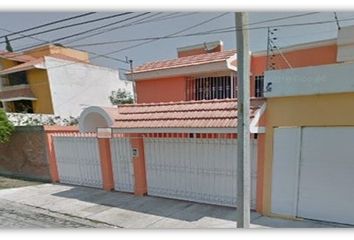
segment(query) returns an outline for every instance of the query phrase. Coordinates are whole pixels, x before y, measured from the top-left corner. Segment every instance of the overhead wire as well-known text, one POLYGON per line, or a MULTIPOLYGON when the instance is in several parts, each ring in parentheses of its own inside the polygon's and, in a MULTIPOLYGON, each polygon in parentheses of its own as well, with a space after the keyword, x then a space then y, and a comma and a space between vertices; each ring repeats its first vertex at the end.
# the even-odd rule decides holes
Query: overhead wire
MULTIPOLYGON (((94 31, 101 29, 105 27, 114 25, 120 23, 124 22, 143 16, 147 14, 149 14, 149 12, 144 12, 146 13, 139 14, 135 16, 126 18, 118 21, 100 26, 87 30, 73 34, 62 37, 52 40, 50 41, 53 42, 57 42, 70 38, 88 33, 94 31)), ((35 44, 37 45, 34 45, 26 47, 19 49, 19 51, 21 51, 25 49, 40 46, 40 44, 35 44)))
MULTIPOLYGON (((196 36, 214 34, 225 33, 230 32, 234 32, 239 29, 237 29, 234 27, 230 27, 226 28, 223 28, 215 29, 207 31, 188 34, 181 35, 167 36, 169 35, 165 36, 150 38, 149 40, 158 40, 166 38, 184 37, 191 36, 196 36)), ((262 29, 270 27, 276 27, 295 26, 314 25, 321 24, 325 24, 332 23, 335 21, 331 20, 333 21, 323 21, 311 22, 301 23, 291 24, 287 24, 268 26, 257 27, 247 28, 247 29, 251 30, 262 29)), ((129 48, 125 48, 119 49, 115 51, 104 54, 99 54, 102 56, 98 56, 100 57, 107 56, 124 50, 133 48, 139 46, 143 45, 142 44, 138 44, 133 46, 129 46, 129 48)), ((126 41, 139 41, 147 39, 148 38, 143 38, 145 39, 135 39, 123 40, 126 41)), ((354 18, 349 18, 345 19, 341 19, 340 21, 349 21, 354 20, 354 18)), ((99 45, 99 42, 94 44, 99 45)), ((72 47, 77 47, 78 45, 74 46, 72 47)), ((95 57, 91 59, 99 58, 95 57)))
POLYGON ((19 34, 25 32, 41 28, 52 25, 67 21, 75 19, 80 18, 91 15, 97 13, 95 12, 89 12, 87 13, 78 15, 62 19, 58 20, 43 24, 39 25, 29 28, 17 31, 10 34, 5 35, 1 36, 0 37, 1 38, 5 37, 5 36, 9 37, 10 36, 19 34))
MULTIPOLYGON (((216 16, 201 22, 188 27, 173 33, 164 36, 167 37, 168 37, 176 35, 183 32, 187 31, 205 24, 215 20, 216 19, 220 18, 228 14, 229 13, 223 13, 216 16)), ((123 48, 107 53, 103 54, 104 55, 109 55, 133 48, 147 44, 161 39, 154 40, 156 39, 153 40, 150 40, 145 42, 130 46, 123 48)))
MULTIPOLYGON (((201 22, 188 27, 171 34, 168 35, 170 35, 177 34, 197 27, 210 22, 225 15, 229 13, 223 13, 215 17, 213 17, 211 18, 201 22)), ((94 53, 98 56, 96 56, 90 59, 92 60, 97 58, 106 57, 106 58, 111 56, 108 56, 114 53, 104 54, 98 54, 94 53)), ((75 62, 70 62, 72 63, 63 64, 58 66, 54 66, 47 69, 55 68, 63 66, 65 66, 73 64, 78 64, 75 62)), ((143 44, 148 44, 146 43, 145 43, 143 44)), ((121 60, 120 60, 121 62, 123 61, 121 60)))
MULTIPOLYGON (((195 14, 196 13, 181 14, 183 15, 174 16, 172 16, 177 14, 175 13, 171 13, 170 15, 166 16, 155 17, 155 18, 147 20, 145 20, 154 16, 149 16, 143 19, 140 19, 131 23, 126 24, 124 25, 102 30, 92 34, 88 35, 75 39, 65 42, 65 44, 69 44, 75 42, 85 39, 86 40, 89 38, 106 33, 107 32, 111 32, 115 30, 124 28, 137 25, 148 23, 156 22, 166 20, 173 19, 186 16, 195 14)), ((156 13, 155 16, 161 14, 162 13, 156 13)))
MULTIPOLYGON (((113 18, 120 17, 126 15, 132 14, 134 12, 123 12, 125 13, 116 14, 108 16, 95 19, 82 22, 75 23, 58 27, 49 29, 42 31, 29 34, 26 35, 29 36, 33 36, 42 34, 46 33, 63 29, 68 28, 74 27, 91 23, 105 20, 113 18)), ((13 41, 21 39, 23 39, 23 37, 16 37, 9 40, 13 41)), ((5 43, 5 41, 0 41, 0 45, 2 43, 5 43)))

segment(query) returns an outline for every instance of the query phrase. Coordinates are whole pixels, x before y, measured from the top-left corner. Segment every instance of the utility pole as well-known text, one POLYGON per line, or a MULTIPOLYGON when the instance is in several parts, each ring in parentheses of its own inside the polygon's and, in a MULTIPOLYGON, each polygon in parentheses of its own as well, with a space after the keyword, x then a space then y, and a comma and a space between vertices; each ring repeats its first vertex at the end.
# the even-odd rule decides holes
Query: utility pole
POLYGON ((133 93, 134 103, 137 103, 137 101, 136 86, 135 81, 133 75, 133 60, 130 59, 129 61, 131 74, 131 78, 133 89, 133 93))
POLYGON ((244 27, 248 22, 248 18, 247 13, 241 12, 235 13, 237 48, 237 61, 238 83, 238 95, 237 108, 238 112, 237 141, 237 153, 238 151, 237 160, 237 228, 249 228, 250 224, 250 137, 249 126, 250 92, 249 73, 250 69, 249 62, 249 54, 248 31, 244 27))

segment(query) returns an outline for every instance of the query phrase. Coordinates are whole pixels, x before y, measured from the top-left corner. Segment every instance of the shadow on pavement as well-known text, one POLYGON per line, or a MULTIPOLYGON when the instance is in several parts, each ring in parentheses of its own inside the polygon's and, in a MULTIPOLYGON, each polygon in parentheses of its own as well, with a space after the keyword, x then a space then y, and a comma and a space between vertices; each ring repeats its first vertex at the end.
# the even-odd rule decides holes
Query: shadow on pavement
MULTIPOLYGON (((170 199, 157 197, 147 196, 142 197, 136 196, 130 193, 114 192, 107 192, 103 190, 85 187, 75 186, 72 189, 52 194, 52 195, 67 198, 93 203, 109 207, 115 207, 121 209, 144 213, 157 216, 164 217, 191 222, 204 218, 213 218, 236 222, 236 208, 226 207, 214 205, 191 202, 187 201, 170 199)), ((306 220, 286 220, 284 219, 265 217, 253 211, 251 213, 251 224, 258 225, 261 227, 280 228, 333 228, 354 227, 348 225, 325 222, 306 220)))

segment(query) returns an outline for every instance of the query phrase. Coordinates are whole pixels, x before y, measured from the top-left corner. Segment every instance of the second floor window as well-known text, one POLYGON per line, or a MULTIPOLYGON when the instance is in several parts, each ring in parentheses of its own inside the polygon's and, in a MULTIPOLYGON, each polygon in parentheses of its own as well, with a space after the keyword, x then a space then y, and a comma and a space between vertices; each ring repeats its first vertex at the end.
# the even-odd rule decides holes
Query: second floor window
POLYGON ((191 78, 187 80, 187 87, 186 92, 187 96, 187 100, 206 100, 217 99, 236 98, 236 77, 232 76, 214 76, 212 77, 199 77, 191 78))
POLYGON ((12 73, 7 75, 6 77, 2 77, 2 85, 5 86, 11 86, 24 84, 28 84, 26 73, 26 72, 23 71, 23 72, 12 73))
POLYGON ((258 75, 260 76, 255 76, 255 97, 263 97, 264 95, 264 89, 263 91, 264 85, 264 76, 262 75, 258 75))

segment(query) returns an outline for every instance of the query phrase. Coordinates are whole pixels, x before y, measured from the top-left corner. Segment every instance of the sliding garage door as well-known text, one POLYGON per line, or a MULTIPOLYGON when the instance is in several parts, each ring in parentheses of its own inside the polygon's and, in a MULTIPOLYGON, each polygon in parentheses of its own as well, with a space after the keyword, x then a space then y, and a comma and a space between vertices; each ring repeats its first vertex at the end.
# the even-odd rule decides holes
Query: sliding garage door
POLYGON ((295 128, 291 130, 284 128, 279 128, 275 130, 272 193, 272 211, 279 214, 292 215, 305 218, 350 224, 354 224, 354 128, 350 127, 308 127, 306 128, 295 128), (285 154, 283 150, 287 148, 290 150, 285 154), (282 194, 281 190, 287 189, 282 194))

